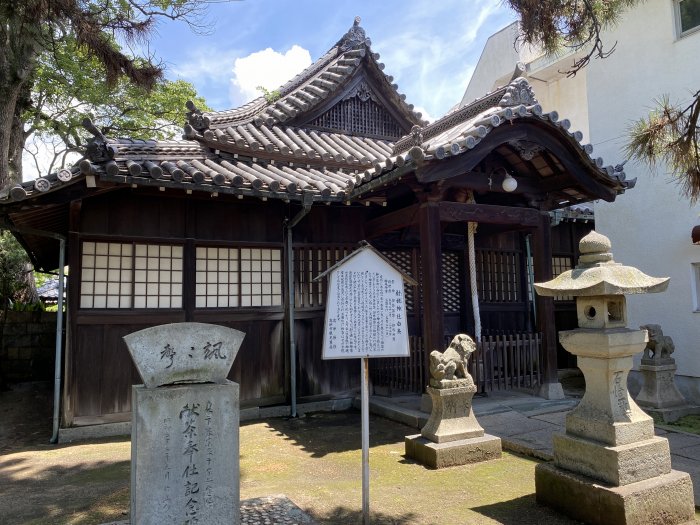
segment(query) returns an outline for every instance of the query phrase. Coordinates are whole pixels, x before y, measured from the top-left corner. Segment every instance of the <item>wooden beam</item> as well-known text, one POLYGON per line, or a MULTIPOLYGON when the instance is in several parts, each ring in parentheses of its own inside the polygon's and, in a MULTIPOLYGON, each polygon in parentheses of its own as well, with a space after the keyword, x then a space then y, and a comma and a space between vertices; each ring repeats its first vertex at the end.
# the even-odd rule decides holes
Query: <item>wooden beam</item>
POLYGON ((443 201, 439 203, 439 216, 441 221, 446 222, 472 222, 494 224, 509 225, 534 228, 540 224, 540 211, 530 208, 517 208, 504 206, 480 204, 473 204, 443 201))
POLYGON ((418 223, 418 218, 419 204, 415 204, 393 212, 391 212, 371 220, 365 223, 365 239, 375 238, 383 234, 398 230, 418 223))
POLYGON ((450 178, 455 175, 470 172, 494 149, 504 143, 513 140, 519 140, 528 139, 526 127, 514 125, 496 129, 479 142, 475 148, 462 154, 440 161, 427 163, 416 171, 416 178, 420 183, 434 182, 443 179, 450 178))
POLYGON ((425 202, 419 207, 420 240, 421 247, 423 310, 423 340, 425 348, 424 384, 428 384, 429 378, 429 353, 434 350, 444 350, 444 317, 442 295, 442 261, 440 211, 437 202, 425 202))
POLYGON ((585 157, 583 152, 576 151, 574 147, 566 142, 566 137, 559 138, 554 136, 555 130, 542 129, 542 125, 526 122, 517 122, 510 126, 502 126, 492 131, 473 149, 460 155, 440 161, 429 161, 415 172, 417 180, 422 183, 434 182, 439 180, 452 178, 456 175, 470 172, 488 155, 499 146, 512 140, 525 140, 539 144, 558 159, 575 183, 580 186, 591 198, 601 198, 607 201, 614 201, 616 194, 615 190, 603 184, 592 176, 590 169, 586 168, 586 163, 591 164, 585 157))
MULTIPOLYGON (((536 294, 536 305, 537 329, 542 335, 543 365, 543 383, 558 383, 557 368, 557 336, 555 326, 554 302, 552 297, 546 297, 536 294)), ((543 282, 551 280, 553 276, 552 266, 551 228, 549 214, 543 213, 540 218, 540 223, 534 232, 533 239, 534 278, 536 282, 543 282)))

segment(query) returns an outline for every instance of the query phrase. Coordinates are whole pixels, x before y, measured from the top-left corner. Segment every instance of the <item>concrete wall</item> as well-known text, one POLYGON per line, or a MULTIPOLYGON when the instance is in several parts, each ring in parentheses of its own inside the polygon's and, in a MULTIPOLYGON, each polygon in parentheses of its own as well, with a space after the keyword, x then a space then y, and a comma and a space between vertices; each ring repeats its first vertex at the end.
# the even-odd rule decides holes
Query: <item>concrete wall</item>
POLYGON ((0 348, 0 370, 5 380, 9 382, 43 381, 52 379, 54 367, 56 318, 57 314, 53 312, 8 312, 7 320, 4 330, 4 334, 0 348))
MULTIPOLYGON (((612 239, 615 260, 637 266, 650 275, 672 277, 667 293, 628 297, 629 325, 633 327, 648 323, 658 323, 674 340, 676 347, 675 357, 679 374, 696 380, 678 379, 679 387, 696 402, 700 403, 696 381, 700 374, 700 312, 694 310, 691 263, 700 263, 700 246, 691 245, 690 234, 692 227, 700 222, 700 205, 691 205, 662 167, 654 174, 645 166, 630 162, 624 167, 628 177, 638 177, 637 186, 612 204, 602 203, 596 206, 596 225, 598 230, 612 239)), ((667 93, 672 101, 687 102, 698 88, 698 57, 700 53, 700 32, 678 39, 675 25, 674 4, 668 0, 651 0, 636 7, 625 14, 620 25, 605 38, 610 42, 618 41, 616 51, 607 60, 594 60, 589 67, 588 95, 590 131, 596 154, 613 163, 625 159, 626 131, 632 122, 645 116, 656 99, 667 93)))

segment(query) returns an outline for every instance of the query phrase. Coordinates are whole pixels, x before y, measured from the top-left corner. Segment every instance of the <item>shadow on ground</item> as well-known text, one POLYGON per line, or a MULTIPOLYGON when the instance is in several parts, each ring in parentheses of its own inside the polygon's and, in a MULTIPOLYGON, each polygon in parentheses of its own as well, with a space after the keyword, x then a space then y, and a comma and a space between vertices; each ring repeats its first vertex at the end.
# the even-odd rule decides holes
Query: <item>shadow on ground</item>
POLYGON ((538 504, 534 494, 533 494, 495 503, 471 508, 472 511, 494 520, 503 525, 538 525, 542 524, 553 525, 575 525, 581 523, 564 516, 544 506, 538 504))
MULTIPOLYGON (((338 506, 330 511, 323 513, 316 512, 312 509, 305 509, 305 512, 320 524, 329 525, 355 525, 363 523, 363 516, 361 511, 341 506, 338 506)), ((409 512, 394 516, 378 512, 374 512, 370 511, 370 522, 374 525, 435 525, 432 523, 428 523, 419 520, 417 515, 409 512)))
MULTIPOLYGON (((352 409, 347 411, 331 413, 326 412, 310 413, 298 418, 277 418, 268 420, 267 424, 282 438, 300 448, 315 458, 320 458, 329 454, 361 449, 361 420, 359 411, 352 409)), ((403 442, 404 437, 413 432, 410 428, 398 423, 390 425, 380 425, 376 423, 382 418, 370 416, 370 447, 379 446, 390 443, 403 442)))
POLYGON ((0 454, 20 449, 28 449, 48 446, 52 431, 52 392, 48 383, 35 383, 23 385, 13 385, 11 390, 0 392, 0 454))

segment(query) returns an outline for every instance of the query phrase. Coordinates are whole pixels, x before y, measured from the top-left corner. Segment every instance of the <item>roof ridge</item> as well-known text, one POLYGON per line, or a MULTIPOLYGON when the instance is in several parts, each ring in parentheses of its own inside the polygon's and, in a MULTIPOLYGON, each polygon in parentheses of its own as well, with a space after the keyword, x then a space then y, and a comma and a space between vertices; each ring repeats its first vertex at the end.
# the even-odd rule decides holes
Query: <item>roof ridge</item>
POLYGON ((496 107, 510 107, 522 105, 531 106, 538 103, 533 90, 526 78, 519 76, 504 86, 499 87, 483 96, 460 108, 449 112, 434 122, 417 130, 412 129, 410 133, 396 141, 394 148, 395 153, 406 151, 415 145, 421 145, 416 143, 417 134, 420 133, 422 142, 428 141, 448 129, 460 123, 475 117, 486 110, 496 107))
MULTIPOLYGON (((421 115, 415 111, 413 106, 405 102, 405 95, 400 94, 392 77, 383 72, 384 64, 378 62, 379 54, 373 53, 370 47, 371 43, 360 23, 360 17, 356 17, 352 26, 334 46, 312 64, 280 87, 274 97, 259 97, 237 108, 215 112, 201 112, 192 103, 188 103, 187 125, 195 131, 203 132, 210 129, 223 129, 228 127, 253 122, 257 127, 265 124, 269 126, 281 124, 317 107, 336 92, 361 66, 363 58, 369 54, 371 61, 387 85, 387 89, 393 90, 395 94, 395 103, 401 110, 409 121, 420 122, 421 115)), ((186 130, 186 135, 192 136, 191 130, 186 130)))

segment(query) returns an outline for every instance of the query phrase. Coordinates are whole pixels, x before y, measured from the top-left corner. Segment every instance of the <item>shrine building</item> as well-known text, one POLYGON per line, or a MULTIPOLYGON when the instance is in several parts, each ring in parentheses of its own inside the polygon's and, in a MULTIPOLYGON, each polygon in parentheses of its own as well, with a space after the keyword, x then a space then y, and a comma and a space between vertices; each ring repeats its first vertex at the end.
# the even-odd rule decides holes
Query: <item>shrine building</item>
POLYGON ((0 192, 0 215, 5 227, 12 229, 38 270, 57 270, 60 256, 58 237, 66 240, 65 260, 69 268, 61 404, 61 427, 129 421, 131 409, 131 386, 141 382, 121 337, 157 324, 193 321, 225 325, 247 334, 229 377, 239 383, 243 409, 350 398, 359 385, 357 361, 322 361, 321 354, 326 282, 313 279, 366 240, 420 284, 405 288, 412 357, 372 360, 371 378, 375 393, 422 392, 427 382, 427 354, 457 333, 475 334, 475 298, 482 334, 471 368, 480 390, 521 387, 549 397, 558 395, 557 369, 573 365, 557 345, 556 331, 576 326, 574 301, 541 297, 532 293, 532 283, 545 281, 576 264, 578 239, 592 227, 590 210, 581 204, 596 199, 612 201, 635 183, 596 157, 564 116, 542 110, 526 80, 515 75, 508 84, 427 124, 404 98, 357 21, 320 59, 275 91, 230 111, 203 112, 190 104, 182 140, 148 141, 107 137, 86 121, 94 136, 77 165, 0 192), (469 264, 469 223, 475 240, 473 264, 469 264))

